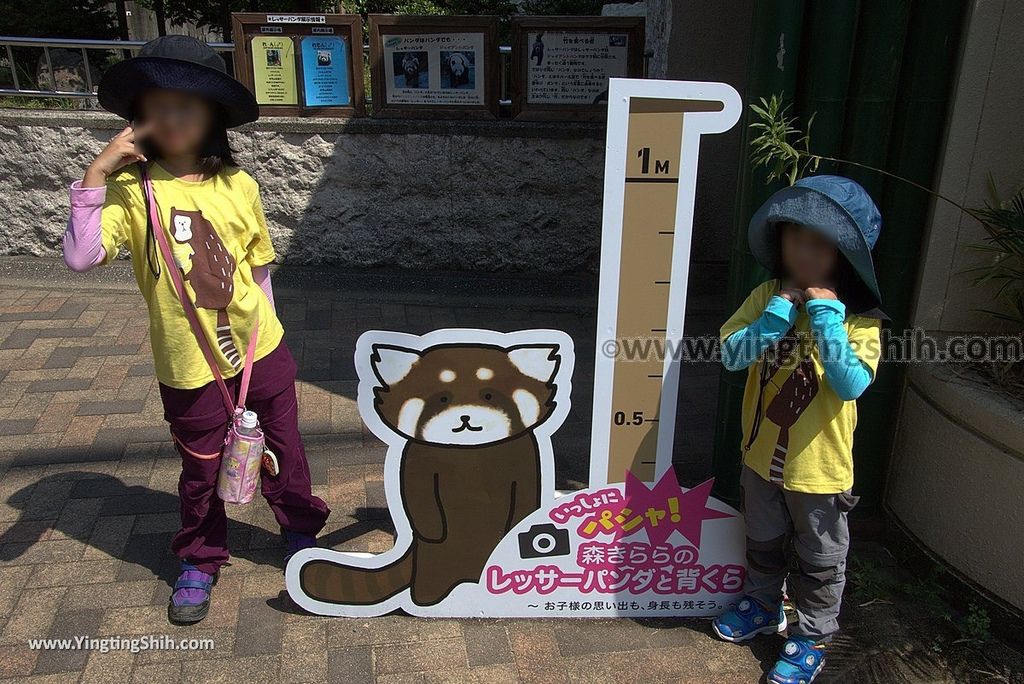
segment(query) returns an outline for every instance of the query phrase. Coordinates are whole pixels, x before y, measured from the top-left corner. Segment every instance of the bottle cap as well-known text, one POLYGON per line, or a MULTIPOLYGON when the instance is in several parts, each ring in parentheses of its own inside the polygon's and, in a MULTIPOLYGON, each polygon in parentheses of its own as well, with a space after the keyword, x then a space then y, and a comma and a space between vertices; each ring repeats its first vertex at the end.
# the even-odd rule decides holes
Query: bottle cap
POLYGON ((258 425, 258 415, 253 411, 247 411, 242 412, 241 421, 241 426, 245 428, 256 428, 258 425))

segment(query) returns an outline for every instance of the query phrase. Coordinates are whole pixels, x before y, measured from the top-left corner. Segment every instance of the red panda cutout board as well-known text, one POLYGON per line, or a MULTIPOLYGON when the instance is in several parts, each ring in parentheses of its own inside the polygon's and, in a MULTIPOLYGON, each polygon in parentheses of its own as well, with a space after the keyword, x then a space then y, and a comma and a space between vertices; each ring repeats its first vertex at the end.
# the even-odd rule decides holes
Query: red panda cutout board
POLYGON ((725 84, 612 79, 610 88, 590 487, 576 492, 556 493, 551 437, 568 414, 574 358, 572 338, 557 330, 526 330, 510 333, 473 329, 444 329, 421 335, 369 330, 357 340, 358 410, 369 429, 388 445, 384 468, 385 493, 396 530, 395 548, 377 555, 308 548, 292 556, 285 574, 291 599, 308 612, 338 616, 377 616, 400 609, 415 616, 504 617, 715 616, 741 596, 745 573, 743 523, 737 511, 710 496, 712 480, 687 490, 679 485, 671 464, 680 356, 671 352, 648 358, 626 358, 626 342, 650 340, 662 349, 679 349, 682 333, 700 135, 728 131, 740 116, 739 94, 725 84))

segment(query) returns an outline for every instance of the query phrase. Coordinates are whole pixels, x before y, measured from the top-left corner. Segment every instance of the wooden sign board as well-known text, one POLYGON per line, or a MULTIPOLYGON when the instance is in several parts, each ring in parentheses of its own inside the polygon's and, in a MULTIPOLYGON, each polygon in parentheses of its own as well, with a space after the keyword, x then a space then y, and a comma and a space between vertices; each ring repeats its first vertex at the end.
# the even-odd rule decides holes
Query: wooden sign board
POLYGON ((362 116, 365 112, 361 21, 359 15, 313 14, 233 13, 232 18, 235 49, 234 53, 236 77, 255 94, 263 115, 308 116, 362 116))
POLYGON ((497 43, 498 21, 497 17, 454 16, 370 15, 369 22, 373 112, 375 116, 433 118, 496 118, 498 113, 498 91, 499 69, 497 43))
POLYGON ((645 23, 643 17, 529 17, 512 17, 512 85, 513 117, 527 120, 556 120, 601 121, 606 116, 609 78, 640 78, 644 76, 645 23))

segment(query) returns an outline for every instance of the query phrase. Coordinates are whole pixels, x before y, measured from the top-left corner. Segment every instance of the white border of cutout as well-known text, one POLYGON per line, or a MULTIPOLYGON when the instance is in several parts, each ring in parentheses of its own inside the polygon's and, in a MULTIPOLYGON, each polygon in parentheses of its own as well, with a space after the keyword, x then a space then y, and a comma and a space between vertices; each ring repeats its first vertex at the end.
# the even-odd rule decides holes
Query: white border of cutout
POLYGON ((505 333, 473 328, 449 328, 418 335, 389 331, 373 330, 362 333, 356 344, 355 361, 359 380, 357 399, 359 413, 369 429, 388 446, 384 466, 384 480, 386 499, 396 532, 395 546, 382 554, 349 553, 322 548, 305 549, 296 553, 286 566, 286 586, 293 601, 303 609, 315 614, 338 616, 379 616, 400 608, 412 615, 441 615, 464 614, 454 607, 459 603, 462 585, 440 603, 427 607, 414 604, 407 589, 378 604, 361 606, 330 603, 312 599, 301 591, 299 577, 301 566, 309 560, 320 559, 365 568, 380 568, 402 557, 412 542, 412 530, 401 501, 400 484, 401 459, 407 440, 386 425, 374 407, 374 388, 380 385, 370 363, 374 345, 392 345, 418 350, 444 344, 472 345, 477 344, 493 345, 506 348, 521 345, 558 345, 561 359, 553 382, 558 388, 555 407, 550 416, 533 430, 540 454, 541 468, 541 509, 545 508, 554 498, 554 465, 551 438, 564 421, 571 406, 571 377, 575 363, 574 345, 571 337, 565 332, 551 329, 535 329, 505 333))

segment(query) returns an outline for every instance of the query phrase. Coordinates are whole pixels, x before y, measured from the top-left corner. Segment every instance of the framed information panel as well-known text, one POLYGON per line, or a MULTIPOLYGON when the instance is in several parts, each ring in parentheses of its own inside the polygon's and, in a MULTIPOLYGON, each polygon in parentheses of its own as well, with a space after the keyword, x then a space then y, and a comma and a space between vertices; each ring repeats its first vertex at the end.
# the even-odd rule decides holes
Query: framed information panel
POLYGON ((322 116, 362 116, 365 112, 361 21, 359 15, 313 14, 234 13, 232 17, 235 40, 235 76, 254 93, 263 115, 322 116))
POLYGON ((498 112, 498 86, 499 72, 497 42, 498 21, 497 17, 455 16, 370 15, 369 24, 373 114, 383 116, 433 118, 495 118, 498 112))
POLYGON ((512 85, 513 116, 520 119, 545 120, 605 120, 610 78, 642 78, 644 69, 645 26, 643 17, 562 17, 528 16, 512 18, 512 85))

